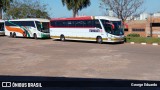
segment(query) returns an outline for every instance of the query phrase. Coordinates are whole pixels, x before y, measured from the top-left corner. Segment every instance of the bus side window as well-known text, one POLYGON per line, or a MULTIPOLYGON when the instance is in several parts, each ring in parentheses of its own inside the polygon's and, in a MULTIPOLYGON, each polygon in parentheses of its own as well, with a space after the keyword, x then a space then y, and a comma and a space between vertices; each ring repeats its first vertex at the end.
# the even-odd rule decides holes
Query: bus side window
POLYGON ((2 22, 0 25, 0 31, 4 31, 4 24, 2 22))
POLYGON ((78 19, 75 24, 76 27, 81 27, 82 26, 80 21, 78 19))
POLYGON ((60 25, 61 21, 55 21, 55 23, 56 27, 60 27, 61 25, 61 23, 60 25))
POLYGON ((34 21, 23 21, 21 24, 21 26, 26 26, 31 29, 32 27, 36 28, 35 27, 34 21))
POLYGON ((62 27, 67 27, 67 21, 62 21, 60 22, 62 27))
POLYGON ((74 23, 74 21, 68 21, 66 22, 65 20, 65 27, 73 27, 74 23))
POLYGON ((86 26, 89 27, 95 27, 93 25, 93 21, 91 20, 86 20, 86 26))
POLYGON ((65 23, 62 23, 65 21, 58 21, 58 26, 60 27, 64 27, 65 25, 65 23))
POLYGON ((56 27, 56 21, 51 21, 51 23, 50 23, 52 27, 56 27))
POLYGON ((94 20, 94 24, 93 22, 94 27, 101 29, 103 28, 101 26, 99 20, 94 20))

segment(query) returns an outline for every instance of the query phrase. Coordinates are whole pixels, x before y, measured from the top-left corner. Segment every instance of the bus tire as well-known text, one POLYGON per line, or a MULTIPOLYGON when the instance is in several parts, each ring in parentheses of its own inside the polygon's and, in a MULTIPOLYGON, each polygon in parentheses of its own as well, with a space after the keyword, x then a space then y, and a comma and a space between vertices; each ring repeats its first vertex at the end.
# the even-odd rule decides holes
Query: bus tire
POLYGON ((12 32, 10 32, 10 36, 12 39, 13 35, 12 32))
POLYGON ((65 36, 63 35, 61 35, 60 38, 61 41, 65 41, 65 36))
POLYGON ((17 37, 15 31, 13 34, 13 38, 16 38, 17 37))
POLYGON ((103 40, 101 36, 98 36, 96 39, 96 40, 98 44, 102 44, 103 42, 103 40))
POLYGON ((37 37, 36 33, 34 33, 33 38, 36 39, 37 39, 37 37))

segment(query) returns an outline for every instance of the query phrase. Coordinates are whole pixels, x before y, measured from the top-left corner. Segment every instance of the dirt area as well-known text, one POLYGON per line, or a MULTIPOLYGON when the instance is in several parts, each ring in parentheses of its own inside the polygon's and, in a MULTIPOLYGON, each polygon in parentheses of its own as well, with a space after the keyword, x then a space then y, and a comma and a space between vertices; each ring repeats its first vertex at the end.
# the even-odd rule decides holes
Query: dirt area
POLYGON ((22 38, 16 38, 2 37, 1 35, 0 40, 0 75, 26 76, 40 76, 63 77, 68 77, 91 78, 97 78, 112 79, 116 79, 151 80, 160 80, 160 68, 159 70, 160 64, 160 46, 155 46, 147 45, 145 46, 141 45, 119 44, 102 44, 102 45, 90 42, 79 42, 69 41, 63 42, 59 41, 55 41, 51 39, 43 40, 38 40, 22 38))

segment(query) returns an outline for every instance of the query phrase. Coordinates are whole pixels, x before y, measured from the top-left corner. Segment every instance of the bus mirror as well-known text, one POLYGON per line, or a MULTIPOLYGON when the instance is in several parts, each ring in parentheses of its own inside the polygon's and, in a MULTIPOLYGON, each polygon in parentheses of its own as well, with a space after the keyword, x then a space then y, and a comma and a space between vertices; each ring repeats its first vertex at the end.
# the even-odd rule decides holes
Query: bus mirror
POLYGON ((111 27, 113 31, 115 28, 115 27, 112 23, 111 27))
POLYGON ((111 27, 112 30, 116 29, 115 28, 114 24, 110 23, 108 23, 111 27))

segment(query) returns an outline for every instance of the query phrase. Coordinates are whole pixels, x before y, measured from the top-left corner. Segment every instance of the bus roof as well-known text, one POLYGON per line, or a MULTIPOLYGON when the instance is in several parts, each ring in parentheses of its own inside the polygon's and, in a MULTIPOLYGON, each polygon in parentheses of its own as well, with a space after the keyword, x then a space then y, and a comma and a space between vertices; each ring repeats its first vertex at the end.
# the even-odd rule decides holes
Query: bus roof
POLYGON ((94 19, 90 16, 81 16, 83 17, 79 17, 71 18, 73 17, 69 18, 52 18, 51 21, 52 21, 56 20, 54 21, 59 20, 90 20, 94 19))
POLYGON ((0 22, 4 22, 4 20, 0 19, 0 22))
MULTIPOLYGON (((33 21, 46 22, 51 22, 47 19, 37 18, 25 18, 23 19, 18 19, 8 20, 11 21, 33 21)), ((7 19, 6 21, 8 21, 7 19)))
POLYGON ((80 17, 70 18, 52 18, 51 21, 64 20, 88 20, 101 19, 112 21, 120 21, 122 20, 115 17, 103 16, 78 16, 80 17))
POLYGON ((112 21, 121 21, 121 19, 115 17, 105 16, 95 16, 95 19, 102 19, 112 21))

